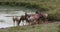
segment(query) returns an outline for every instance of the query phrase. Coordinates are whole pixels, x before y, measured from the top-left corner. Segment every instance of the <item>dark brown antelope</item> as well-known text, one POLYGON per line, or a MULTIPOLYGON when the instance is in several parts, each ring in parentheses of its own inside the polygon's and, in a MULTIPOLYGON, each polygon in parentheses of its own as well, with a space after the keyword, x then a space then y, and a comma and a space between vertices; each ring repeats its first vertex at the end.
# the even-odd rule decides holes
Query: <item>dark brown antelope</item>
POLYGON ((43 17, 40 17, 40 20, 43 20, 40 22, 44 23, 42 22, 47 23, 48 23, 48 14, 46 13, 42 13, 39 11, 34 12, 37 14, 41 14, 39 15, 43 17))
POLYGON ((13 22, 15 26, 15 21, 19 27, 19 25, 18 22, 19 24, 19 20, 17 16, 14 16, 12 17, 13 21, 13 22))

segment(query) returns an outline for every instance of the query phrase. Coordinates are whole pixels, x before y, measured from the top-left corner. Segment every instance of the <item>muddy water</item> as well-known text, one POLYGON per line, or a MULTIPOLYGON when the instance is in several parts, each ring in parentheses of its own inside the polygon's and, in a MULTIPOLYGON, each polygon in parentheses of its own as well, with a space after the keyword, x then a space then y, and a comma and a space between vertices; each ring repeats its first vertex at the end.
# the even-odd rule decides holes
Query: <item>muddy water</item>
MULTIPOLYGON (((12 17, 4 17, 7 16, 18 16, 24 15, 25 12, 23 11, 14 11, 14 13, 13 14, 9 13, 9 14, 4 13, 0 13, 0 28, 2 28, 13 27, 14 25, 13 24, 12 17)), ((28 25, 28 22, 27 24, 25 20, 24 22, 22 22, 21 21, 20 26, 27 25, 28 25)), ((15 25, 16 27, 16 22, 15 25)), ((19 18, 21 17, 17 17, 19 18)))

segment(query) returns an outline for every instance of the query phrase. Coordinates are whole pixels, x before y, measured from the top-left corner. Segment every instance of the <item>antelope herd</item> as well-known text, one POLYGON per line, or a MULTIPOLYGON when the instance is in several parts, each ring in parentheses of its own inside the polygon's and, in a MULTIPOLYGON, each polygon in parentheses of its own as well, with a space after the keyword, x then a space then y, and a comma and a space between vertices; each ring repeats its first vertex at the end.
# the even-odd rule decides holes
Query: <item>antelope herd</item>
POLYGON ((25 15, 21 15, 19 20, 17 16, 13 16, 12 20, 13 18, 13 21, 14 25, 16 20, 17 25, 19 26, 19 25, 21 21, 24 22, 24 20, 30 24, 28 25, 39 24, 44 23, 48 23, 48 14, 40 13, 36 12, 35 14, 29 14, 25 13, 25 15))

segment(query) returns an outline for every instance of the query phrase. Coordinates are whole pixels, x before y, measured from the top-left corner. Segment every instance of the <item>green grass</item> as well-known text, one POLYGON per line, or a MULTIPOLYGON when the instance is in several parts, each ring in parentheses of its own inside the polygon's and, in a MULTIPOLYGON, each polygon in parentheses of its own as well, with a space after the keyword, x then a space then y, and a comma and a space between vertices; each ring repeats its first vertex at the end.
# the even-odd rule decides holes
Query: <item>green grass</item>
POLYGON ((25 26, 19 27, 21 26, 17 27, 12 27, 4 29, 0 29, 0 32, 59 32, 58 26, 60 25, 58 24, 42 24, 40 25, 35 25, 29 26, 25 26))
POLYGON ((60 32, 60 25, 57 27, 59 27, 59 31, 57 32, 60 32))

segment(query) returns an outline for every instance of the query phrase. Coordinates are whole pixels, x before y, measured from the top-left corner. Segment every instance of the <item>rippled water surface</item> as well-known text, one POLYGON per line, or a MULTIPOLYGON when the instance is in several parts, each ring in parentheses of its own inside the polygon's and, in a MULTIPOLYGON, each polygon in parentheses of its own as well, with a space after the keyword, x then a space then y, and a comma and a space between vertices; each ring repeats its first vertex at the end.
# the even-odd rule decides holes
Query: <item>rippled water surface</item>
MULTIPOLYGON (((21 11, 14 11, 15 14, 9 14, 1 13, 0 16, 0 28, 3 28, 15 26, 13 24, 12 17, 4 17, 7 16, 18 16, 24 15, 25 12, 21 11)), ((20 24, 20 26, 24 25, 22 24, 23 22, 22 21, 20 24)), ((26 26, 26 20, 24 23, 25 23, 26 26)), ((17 17, 19 18, 21 17, 17 17)))
MULTIPOLYGON (((3 28, 15 26, 13 24, 12 17, 4 17, 7 16, 18 16, 24 15, 25 12, 32 13, 34 13, 30 11, 36 11, 33 9, 29 9, 21 7, 14 7, 6 6, 2 5, 1 7, 0 5, 0 28, 3 28)), ((27 25, 28 23, 27 24, 25 20, 24 22, 24 25, 27 25)), ((21 21, 20 26, 23 26, 23 22, 22 23, 21 21)), ((19 18, 21 17, 17 17, 19 18)))

